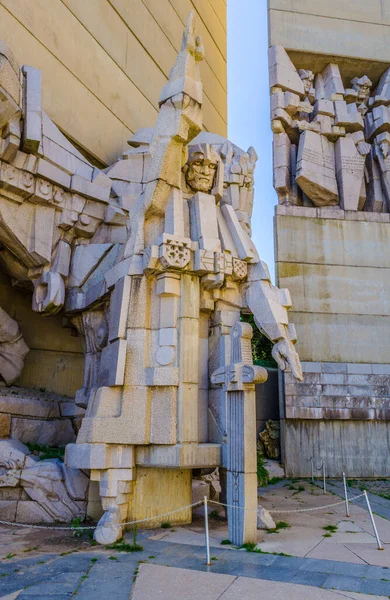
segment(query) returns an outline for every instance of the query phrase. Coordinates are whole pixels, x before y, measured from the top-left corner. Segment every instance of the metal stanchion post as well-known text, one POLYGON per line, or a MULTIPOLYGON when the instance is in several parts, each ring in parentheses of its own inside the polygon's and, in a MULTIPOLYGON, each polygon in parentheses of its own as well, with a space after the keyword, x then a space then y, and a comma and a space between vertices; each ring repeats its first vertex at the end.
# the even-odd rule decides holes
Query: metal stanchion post
POLYGON ((206 565, 211 565, 210 554, 209 537, 208 518, 207 497, 208 496, 204 496, 204 512, 205 528, 205 532, 206 554, 206 565))
POLYGON ((326 494, 326 476, 325 467, 325 463, 324 461, 322 465, 323 477, 323 493, 326 494))
POLYGON ((378 550, 383 550, 383 547, 380 540, 376 526, 373 515, 371 507, 368 496, 366 490, 364 490, 364 494, 371 520, 373 528, 377 543, 378 547, 378 550))
POLYGON ((347 517, 350 517, 349 508, 348 495, 346 477, 344 471, 343 474, 343 480, 345 496, 345 500, 346 514, 347 517))

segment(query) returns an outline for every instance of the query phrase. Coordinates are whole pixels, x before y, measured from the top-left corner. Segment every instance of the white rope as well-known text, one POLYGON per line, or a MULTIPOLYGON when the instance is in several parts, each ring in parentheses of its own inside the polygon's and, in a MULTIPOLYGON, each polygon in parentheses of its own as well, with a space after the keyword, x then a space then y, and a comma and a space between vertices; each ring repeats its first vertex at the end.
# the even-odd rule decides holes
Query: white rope
MULTIPOLYGON (((333 507, 338 505, 345 504, 345 500, 342 501, 318 507, 314 507, 302 509, 289 510, 271 509, 267 509, 269 513, 280 514, 301 513, 305 512, 309 512, 333 507)), ((230 505, 215 501, 210 500, 209 503, 217 504, 228 508, 244 510, 251 511, 258 511, 258 507, 257 509, 238 506, 230 505)), ((355 500, 364 496, 364 492, 363 494, 347 499, 351 502, 355 500)))
MULTIPOLYGON (((94 530, 99 525, 87 526, 80 526, 76 525, 70 526, 61 526, 37 525, 14 522, 0 520, 0 525, 29 528, 34 529, 59 530, 81 531, 82 530, 94 530)), ((155 516, 121 523, 121 526, 134 525, 146 522, 157 520, 171 515, 203 504, 203 501, 199 501, 189 505, 155 516)), ((345 500, 342 501, 317 507, 291 510, 271 509, 269 511, 270 513, 279 514, 286 514, 310 512, 312 511, 321 510, 339 505, 344 504, 345 500)), ((240 510, 253 511, 258 512, 258 508, 251 508, 226 504, 216 501, 209 500, 209 503, 215 504, 229 508, 240 510)), ((364 493, 349 499, 350 503, 364 496, 364 493)))
MULTIPOLYGON (((70 526, 60 526, 38 525, 26 524, 14 522, 4 521, 0 520, 0 524, 4 525, 29 528, 34 529, 61 530, 70 530, 74 531, 87 530, 91 530, 95 529, 99 525, 87 526, 80 526, 76 525, 70 526)), ((163 518, 184 510, 203 504, 203 500, 192 504, 155 516, 121 523, 121 526, 129 525, 133 525, 163 518)))

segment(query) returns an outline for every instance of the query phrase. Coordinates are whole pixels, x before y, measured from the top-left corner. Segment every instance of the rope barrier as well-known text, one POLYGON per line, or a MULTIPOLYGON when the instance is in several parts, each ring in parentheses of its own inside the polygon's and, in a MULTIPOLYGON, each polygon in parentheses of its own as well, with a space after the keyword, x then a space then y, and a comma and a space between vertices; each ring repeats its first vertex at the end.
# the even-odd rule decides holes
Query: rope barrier
MULTIPOLYGON (((334 506, 340 505, 345 503, 345 500, 342 501, 322 506, 318 507, 314 507, 302 509, 286 510, 287 509, 282 510, 278 509, 267 509, 269 513, 280 514, 285 514, 298 513, 309 512, 317 510, 321 510, 326 508, 330 508, 334 506)), ((225 504, 220 502, 210 500, 209 503, 217 504, 228 508, 245 510, 250 511, 258 511, 258 508, 255 509, 225 504)), ((355 500, 364 496, 364 492, 362 494, 349 499, 350 503, 355 500)))
MULTIPOLYGON (((7 525, 12 526, 29 528, 36 529, 59 530, 73 530, 71 531, 78 530, 76 531, 85 530, 94 530, 98 525, 88 526, 80 526, 76 525, 72 526, 58 526, 40 525, 26 524, 14 522, 4 521, 0 520, 0 525, 7 525)), ((129 525, 133 525, 163 518, 184 510, 203 504, 203 501, 198 501, 189 505, 155 516, 121 523, 121 526, 129 525)))
MULTIPOLYGON (((9 526, 22 527, 34 529, 61 530, 65 531, 70 530, 72 531, 77 530, 92 530, 96 529, 97 525, 89 526, 80 526, 76 525, 70 526, 61 526, 39 525, 27 524, 0 520, 0 525, 5 525, 9 526)), ((121 526, 134 525, 160 519, 190 508, 193 508, 203 504, 203 501, 199 501, 156 516, 131 521, 123 522, 121 526)), ((313 507, 300 509, 269 509, 269 512, 275 514, 287 514, 311 512, 334 507, 345 503, 345 500, 317 507, 313 507)), ((221 502, 209 500, 208 504, 214 504, 237 510, 254 511, 258 512, 258 508, 251 508, 226 504, 221 502)), ((352 502, 366 495, 363 493, 352 498, 348 498, 348 502, 352 502)))

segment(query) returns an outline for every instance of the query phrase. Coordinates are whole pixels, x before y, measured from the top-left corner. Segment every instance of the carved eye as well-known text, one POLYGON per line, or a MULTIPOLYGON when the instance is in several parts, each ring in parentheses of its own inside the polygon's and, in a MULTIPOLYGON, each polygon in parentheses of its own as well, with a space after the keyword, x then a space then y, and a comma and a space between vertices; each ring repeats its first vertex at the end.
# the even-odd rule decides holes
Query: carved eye
POLYGON ((217 164, 215 163, 210 163, 209 165, 210 169, 215 170, 216 170, 217 166, 217 164))
POLYGON ((196 166, 200 166, 202 165, 202 161, 198 160, 197 160, 192 163, 196 166))

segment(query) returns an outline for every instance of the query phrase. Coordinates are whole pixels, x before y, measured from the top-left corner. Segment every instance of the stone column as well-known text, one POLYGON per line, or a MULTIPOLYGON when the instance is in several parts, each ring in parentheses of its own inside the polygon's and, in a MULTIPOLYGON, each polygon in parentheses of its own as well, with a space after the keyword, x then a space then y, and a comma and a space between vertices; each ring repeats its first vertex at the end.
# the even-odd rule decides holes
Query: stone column
POLYGON ((216 385, 221 385, 226 395, 227 405, 227 436, 226 451, 228 516, 229 538, 233 544, 240 546, 247 542, 257 542, 257 488, 256 443, 255 388, 255 383, 263 383, 267 378, 267 373, 265 369, 253 365, 251 349, 252 327, 247 323, 238 321, 231 329, 231 363, 216 370, 211 376, 211 382, 216 385))

